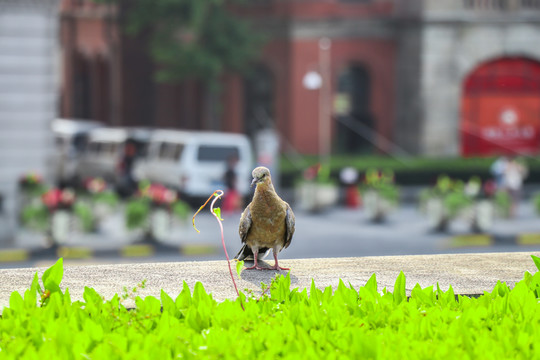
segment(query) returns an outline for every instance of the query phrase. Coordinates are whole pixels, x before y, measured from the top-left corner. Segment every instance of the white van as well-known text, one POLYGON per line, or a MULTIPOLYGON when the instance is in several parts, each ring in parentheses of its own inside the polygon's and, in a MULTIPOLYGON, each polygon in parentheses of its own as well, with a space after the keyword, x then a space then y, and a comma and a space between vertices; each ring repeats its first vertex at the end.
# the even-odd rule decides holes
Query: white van
POLYGON ((94 177, 100 177, 114 185, 118 185, 122 180, 122 162, 124 158, 127 143, 132 142, 136 148, 135 160, 141 158, 145 153, 151 131, 144 128, 111 128, 105 127, 95 129, 89 132, 88 137, 88 142, 85 151, 80 160, 77 171, 78 175, 81 180, 94 177))
POLYGON ((60 186, 74 186, 77 182, 77 167, 81 157, 87 145, 89 132, 94 129, 104 127, 104 124, 95 121, 64 119, 55 119, 51 124, 51 128, 54 134, 55 148, 50 159, 51 163, 50 169, 53 173, 53 181, 60 186))
POLYGON ((140 178, 159 183, 177 190, 184 196, 188 198, 205 198, 211 195, 217 189, 225 190, 224 175, 227 169, 227 161, 232 157, 236 157, 238 161, 235 168, 237 177, 237 189, 242 196, 249 194, 252 168, 252 152, 250 142, 245 134, 198 131, 155 130, 151 136, 145 161, 136 172, 140 178))

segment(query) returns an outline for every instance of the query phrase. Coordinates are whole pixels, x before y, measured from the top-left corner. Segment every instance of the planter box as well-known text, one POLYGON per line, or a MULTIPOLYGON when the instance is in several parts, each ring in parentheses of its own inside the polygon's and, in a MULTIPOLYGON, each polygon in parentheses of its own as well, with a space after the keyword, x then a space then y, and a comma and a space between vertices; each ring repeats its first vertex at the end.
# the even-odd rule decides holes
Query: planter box
POLYGON ((445 207, 442 199, 437 197, 432 197, 427 200, 426 204, 425 209, 428 219, 430 228, 436 231, 447 231, 450 220, 450 215, 445 207))
POLYGON ((329 207, 336 205, 338 200, 339 194, 338 187, 333 184, 321 184, 305 182, 298 186, 295 191, 297 207, 301 210, 315 212, 321 211, 329 207))
POLYGON ((363 205, 367 216, 370 221, 375 222, 381 222, 385 220, 387 215, 396 207, 392 202, 385 198, 380 196, 378 192, 374 191, 366 191, 363 195, 363 205))

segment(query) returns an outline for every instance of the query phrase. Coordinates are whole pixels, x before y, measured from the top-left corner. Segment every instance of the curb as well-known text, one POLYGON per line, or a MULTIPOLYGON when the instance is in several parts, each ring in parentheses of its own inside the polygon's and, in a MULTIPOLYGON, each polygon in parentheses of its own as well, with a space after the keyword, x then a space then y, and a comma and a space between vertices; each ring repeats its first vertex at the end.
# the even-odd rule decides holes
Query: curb
POLYGON ((473 247, 505 246, 521 246, 540 245, 540 233, 522 233, 524 234, 512 235, 501 235, 479 234, 470 234, 454 236, 446 240, 449 242, 448 248, 473 247))
POLYGON ((48 248, 24 249, 6 249, 0 250, 0 263, 7 263, 22 262, 32 260, 55 259, 62 257, 65 259, 89 259, 103 257, 138 258, 147 257, 151 257, 157 254, 175 254, 189 256, 217 254, 220 248, 218 246, 206 244, 187 244, 179 246, 173 246, 156 243, 139 243, 128 245, 113 249, 98 249, 85 246, 55 246, 48 248))

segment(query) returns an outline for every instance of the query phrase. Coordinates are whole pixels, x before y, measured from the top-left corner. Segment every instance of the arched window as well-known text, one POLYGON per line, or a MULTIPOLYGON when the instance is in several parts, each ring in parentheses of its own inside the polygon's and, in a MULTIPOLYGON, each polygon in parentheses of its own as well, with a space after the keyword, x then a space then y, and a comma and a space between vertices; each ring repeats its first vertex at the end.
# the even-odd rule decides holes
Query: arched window
POLYGON ((337 128, 336 151, 342 153, 359 153, 371 151, 372 147, 371 142, 371 137, 373 126, 373 117, 369 108, 371 92, 370 78, 368 70, 362 65, 355 64, 348 67, 339 74, 337 90, 339 96, 344 104, 345 110, 341 111, 337 116, 338 123, 337 128))
POLYGON ((526 154, 537 154, 540 150, 540 62, 522 57, 506 57, 490 61, 480 65, 469 74, 463 84, 463 93, 460 129, 461 137, 461 151, 463 156, 509 154, 519 153, 526 154))
POLYGON ((244 80, 244 117, 245 131, 249 136, 253 136, 257 131, 265 128, 274 127, 274 90, 275 86, 274 82, 274 78, 270 70, 265 65, 259 64, 254 66, 252 70, 247 74, 244 80))

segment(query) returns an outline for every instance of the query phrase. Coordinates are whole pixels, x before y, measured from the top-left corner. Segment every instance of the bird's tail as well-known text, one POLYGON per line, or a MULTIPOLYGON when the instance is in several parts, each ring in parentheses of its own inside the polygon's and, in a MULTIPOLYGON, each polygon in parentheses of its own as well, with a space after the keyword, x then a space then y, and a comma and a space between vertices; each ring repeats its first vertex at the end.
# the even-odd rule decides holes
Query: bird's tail
MULTIPOLYGON (((254 260, 253 253, 252 249, 246 244, 244 244, 238 253, 238 254, 233 258, 241 261, 244 260, 252 261, 254 260)), ((268 253, 270 249, 268 248, 263 247, 258 250, 258 260, 260 260, 264 258, 268 253)))

